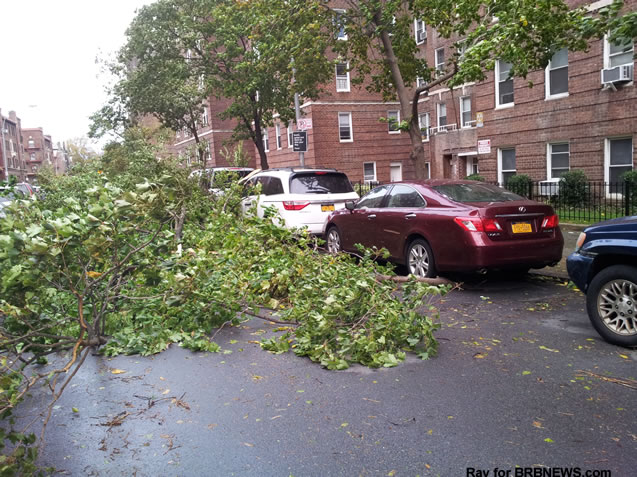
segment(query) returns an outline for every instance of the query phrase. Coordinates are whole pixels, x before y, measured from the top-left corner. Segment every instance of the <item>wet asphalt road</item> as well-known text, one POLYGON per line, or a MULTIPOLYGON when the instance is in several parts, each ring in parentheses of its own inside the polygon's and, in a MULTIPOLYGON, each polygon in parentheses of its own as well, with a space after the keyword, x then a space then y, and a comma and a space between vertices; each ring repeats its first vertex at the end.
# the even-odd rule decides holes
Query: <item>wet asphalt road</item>
MULTIPOLYGON (((54 410, 41 463, 54 466, 69 475, 126 476, 465 476, 469 467, 494 472, 494 467, 515 472, 514 467, 579 467, 583 476, 586 470, 612 470, 612 477, 637 476, 637 390, 612 379, 637 380, 637 352, 615 347, 598 338, 585 316, 583 295, 566 287, 564 281, 529 274, 526 278, 501 277, 474 279, 436 303, 440 311, 439 356, 424 362, 413 356, 396 368, 373 370, 358 366, 335 373, 293 354, 275 355, 262 351, 255 341, 272 334, 275 327, 257 319, 220 332, 216 340, 228 354, 197 354, 174 347, 154 357, 90 357, 54 410), (115 368, 127 372, 113 375, 115 368)), ((37 395, 21 409, 24 415, 37 416, 28 406, 39 404, 37 395)))

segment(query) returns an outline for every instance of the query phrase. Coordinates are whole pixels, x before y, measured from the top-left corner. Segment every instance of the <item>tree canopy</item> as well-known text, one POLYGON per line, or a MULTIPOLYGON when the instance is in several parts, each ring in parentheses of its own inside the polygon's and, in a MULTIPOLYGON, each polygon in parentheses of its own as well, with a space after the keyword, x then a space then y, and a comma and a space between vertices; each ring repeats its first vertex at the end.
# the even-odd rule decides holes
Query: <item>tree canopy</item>
POLYGON ((294 117, 294 93, 300 93, 307 98, 315 98, 332 71, 330 62, 324 55, 331 37, 325 27, 329 14, 320 1, 294 0, 258 0, 247 2, 208 0, 161 0, 141 9, 128 31, 128 39, 111 70, 118 75, 119 80, 111 91, 111 102, 95 119, 120 115, 137 116, 154 115, 163 125, 175 130, 186 128, 197 138, 197 123, 202 111, 202 106, 208 97, 231 100, 221 119, 235 119, 234 140, 252 139, 260 155, 261 168, 268 168, 267 158, 262 142, 264 128, 272 124, 276 115, 281 122, 289 123, 294 117))
POLYGON ((397 96, 401 105, 401 117, 406 118, 412 146, 411 158, 415 165, 417 176, 423 179, 425 172, 425 160, 418 120, 418 100, 435 86, 444 85, 452 88, 468 82, 485 80, 488 71, 493 70, 498 59, 511 64, 510 76, 526 77, 530 71, 544 68, 556 52, 563 48, 574 51, 587 49, 589 39, 602 35, 605 22, 591 17, 585 9, 572 9, 562 0, 523 1, 517 0, 464 0, 457 2, 438 0, 348 0, 346 13, 339 15, 347 34, 347 41, 340 42, 336 48, 348 59, 357 83, 368 80, 369 89, 382 93, 385 99, 393 99, 397 96), (411 29, 416 19, 435 29, 436 35, 452 44, 451 52, 446 54, 442 65, 432 65, 420 51, 411 29), (417 78, 423 80, 418 86, 417 78))

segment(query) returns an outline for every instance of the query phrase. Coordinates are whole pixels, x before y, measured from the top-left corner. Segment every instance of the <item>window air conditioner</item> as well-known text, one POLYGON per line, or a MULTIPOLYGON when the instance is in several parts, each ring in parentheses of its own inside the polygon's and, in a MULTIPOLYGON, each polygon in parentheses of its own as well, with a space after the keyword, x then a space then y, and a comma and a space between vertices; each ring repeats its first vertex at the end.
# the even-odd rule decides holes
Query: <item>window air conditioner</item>
POLYGON ((423 42, 425 41, 427 37, 426 30, 421 30, 417 32, 417 38, 418 42, 423 42))
POLYGON ((551 180, 539 181, 539 188, 538 192, 540 196, 554 196, 559 194, 560 186, 560 179, 549 179, 551 180))
POLYGON ((627 65, 622 65, 611 68, 601 70, 601 80, 602 84, 607 84, 611 83, 632 81, 633 77, 633 64, 625 64, 627 65))

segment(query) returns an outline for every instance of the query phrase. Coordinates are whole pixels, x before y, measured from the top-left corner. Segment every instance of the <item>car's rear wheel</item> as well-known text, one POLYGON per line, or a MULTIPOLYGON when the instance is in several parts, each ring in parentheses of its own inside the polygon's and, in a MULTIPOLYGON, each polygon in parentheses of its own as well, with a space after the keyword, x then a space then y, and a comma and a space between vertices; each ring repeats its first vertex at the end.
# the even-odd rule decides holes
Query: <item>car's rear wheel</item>
POLYGON ((330 254, 336 254, 342 251, 341 237, 339 229, 335 226, 331 226, 328 230, 326 236, 327 249, 330 254))
POLYGON ((637 346, 637 268, 624 265, 616 265, 607 268, 598 273, 591 282, 587 291, 587 311, 592 324, 601 336, 607 341, 614 344, 628 347, 637 346))
POLYGON ((406 260, 407 268, 409 273, 421 278, 427 278, 435 277, 436 275, 435 265, 432 250, 428 243, 422 239, 416 239, 410 243, 406 253, 406 260))

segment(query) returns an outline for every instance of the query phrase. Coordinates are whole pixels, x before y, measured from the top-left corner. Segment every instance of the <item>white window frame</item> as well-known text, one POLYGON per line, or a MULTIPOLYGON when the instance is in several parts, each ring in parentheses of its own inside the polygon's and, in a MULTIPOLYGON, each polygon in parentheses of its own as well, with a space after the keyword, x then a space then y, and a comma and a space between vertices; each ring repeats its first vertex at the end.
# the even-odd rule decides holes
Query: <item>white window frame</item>
MULTIPOLYGON (((615 140, 624 140, 629 139, 631 140, 632 158, 632 167, 635 171, 635 165, 634 167, 635 159, 635 146, 633 136, 617 136, 615 137, 610 137, 605 139, 604 150, 604 181, 609 184, 610 180, 610 168, 614 166, 610 165, 611 142, 615 140)), ((615 166, 617 167, 621 167, 623 166, 615 166)))
MULTIPOLYGON (((340 28, 338 33, 337 34, 337 40, 342 41, 346 41, 348 40, 348 36, 346 30, 345 32, 345 27, 344 23, 342 27, 343 31, 343 35, 340 34, 340 28)), ((345 9, 338 9, 336 8, 332 10, 337 14, 338 17, 338 14, 345 14, 347 10, 345 9)))
POLYGON ((388 133, 391 134, 399 134, 402 132, 399 128, 400 122, 400 111, 398 110, 392 110, 387 112, 388 133), (391 116, 395 116, 395 120, 396 128, 398 129, 393 130, 391 127, 392 123, 391 118, 391 116))
POLYGON ((502 147, 497 149, 498 163, 497 165, 498 169, 498 183, 504 185, 503 173, 508 172, 513 172, 517 175, 517 152, 515 147, 502 147), (513 150, 515 154, 516 164, 516 169, 510 170, 512 169, 503 170, 502 161, 502 150, 513 150))
POLYGON ((266 152, 269 152, 269 143, 268 128, 264 128, 262 135, 262 139, 265 153, 266 152))
POLYGON ((344 63, 337 63, 335 66, 336 90, 338 92, 350 92, 350 79, 349 66, 349 62, 344 63), (338 65, 345 65, 346 71, 345 75, 338 75, 338 65), (346 87, 339 87, 339 82, 345 82, 346 87))
POLYGON ((400 178, 397 182, 403 181, 402 180, 403 176, 403 172, 402 163, 400 162, 394 162, 390 163, 390 181, 391 179, 391 169, 394 168, 398 168, 400 172, 400 178))
POLYGON ((570 145, 569 141, 554 141, 556 142, 547 143, 547 180, 558 180, 560 177, 553 177, 553 165, 552 161, 553 151, 553 146, 560 145, 568 145, 568 152, 567 152, 569 160, 568 161, 568 170, 570 170, 570 145))
POLYGON ((414 19, 414 35, 417 46, 418 45, 424 44, 427 38, 426 25, 424 21, 419 19, 414 19), (419 38, 419 31, 422 31, 423 33, 420 39, 419 38))
POLYGON ((449 124, 447 118, 447 110, 446 103, 444 102, 439 102, 441 103, 437 103, 436 107, 437 115, 437 124, 438 128, 440 128, 449 124), (443 116, 445 119, 445 124, 441 124, 440 120, 443 116), (443 109, 444 107, 444 116, 441 114, 443 109))
MULTIPOLYGON (((515 94, 513 91, 514 98, 513 102, 505 103, 500 104, 500 64, 503 60, 497 60, 495 68, 495 95, 496 109, 502 109, 506 108, 513 107, 515 103, 515 94)), ((513 77, 511 77, 510 80, 513 81, 513 77)), ((513 90, 515 86, 513 82, 513 90)))
POLYGON ((206 145, 206 146, 204 154, 206 161, 207 162, 212 160, 211 146, 209 142, 206 145))
POLYGON ((420 87, 425 85, 425 81, 423 77, 417 77, 416 82, 416 87, 420 87))
POLYGON ((294 130, 292 127, 292 123, 289 123, 287 127, 288 149, 293 147, 293 142, 292 133, 294 130))
POLYGON ((426 172, 427 170, 427 177, 425 178, 430 179, 431 177, 431 164, 428 160, 426 163, 425 161, 426 172))
POLYGON ((377 177, 376 162, 364 162, 363 165, 363 179, 365 183, 373 182, 377 182, 377 177), (365 166, 370 164, 373 166, 373 178, 370 179, 365 173, 365 166))
POLYGON ((630 51, 612 54, 610 53, 611 43, 607 34, 604 37, 604 68, 606 69, 611 68, 622 65, 634 63, 634 42, 630 44, 632 47, 630 51), (630 61, 613 66, 611 66, 611 62, 614 56, 618 56, 629 53, 630 53, 630 61))
POLYGON ((338 132, 339 142, 344 143, 353 142, 353 135, 352 116, 352 112, 338 112, 338 132), (348 119, 349 133, 350 139, 342 139, 340 134, 341 124, 341 117, 345 117, 346 115, 348 119))
POLYGON ((460 110, 460 118, 461 128, 467 128, 472 127, 472 122, 471 96, 463 96, 459 98, 460 110), (464 100, 468 100, 469 107, 468 111, 463 109, 465 102, 464 100), (469 120, 465 122, 464 117, 464 113, 469 113, 469 120))
POLYGON ((435 70, 440 73, 444 71, 445 62, 444 53, 444 47, 440 47, 442 48, 437 48, 434 53, 435 53, 435 70), (442 56, 442 61, 440 61, 440 56, 442 56))
POLYGON ((420 113, 418 118, 419 124, 419 128, 421 132, 421 138, 422 136, 423 126, 425 126, 425 130, 427 131, 426 136, 425 138, 422 138, 422 142, 428 142, 430 138, 430 114, 427 112, 423 113, 420 113), (423 125, 423 118, 426 118, 426 125, 423 125))
POLYGON ((276 123, 275 126, 275 130, 276 142, 277 150, 281 150, 282 146, 282 142, 281 133, 280 123, 276 123))
POLYGON ((204 127, 208 126, 209 123, 208 106, 204 105, 202 117, 202 124, 204 127))
POLYGON ((569 86, 569 79, 567 75, 567 90, 568 91, 551 95, 550 90, 551 84, 550 75, 551 71, 560 69, 565 68, 568 70, 569 63, 568 62, 568 49, 567 51, 567 62, 565 66, 561 66, 554 68, 552 66, 553 59, 550 60, 545 70, 545 99, 549 100, 552 99, 557 99, 567 97, 569 96, 568 88, 569 86))
POLYGON ((477 155, 473 155, 471 156, 467 156, 466 159, 466 176, 469 176, 474 174, 473 169, 474 162, 475 160, 476 170, 475 174, 479 174, 479 159, 477 155))

